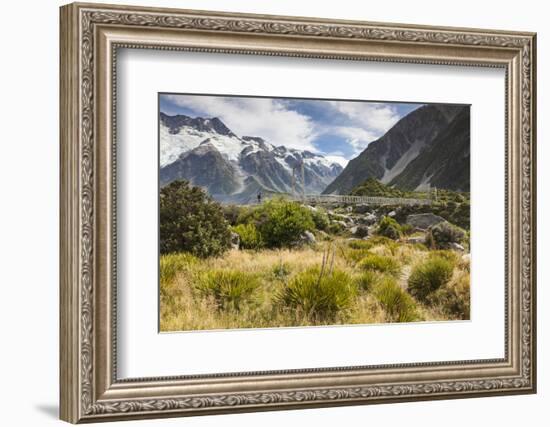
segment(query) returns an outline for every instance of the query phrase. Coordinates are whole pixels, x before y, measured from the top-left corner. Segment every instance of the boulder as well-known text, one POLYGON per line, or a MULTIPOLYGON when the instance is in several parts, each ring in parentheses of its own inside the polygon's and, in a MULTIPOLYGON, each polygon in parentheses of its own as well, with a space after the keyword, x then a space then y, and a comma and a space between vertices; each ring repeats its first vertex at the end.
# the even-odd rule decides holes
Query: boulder
POLYGON ((409 243, 424 243, 425 241, 425 236, 412 236, 408 238, 407 238, 406 242, 409 243))
POLYGON ((313 233, 307 230, 300 236, 300 242, 304 244, 314 244, 316 243, 316 239, 313 233))
POLYGON ((461 247, 464 249, 460 244, 466 236, 465 231, 454 225, 446 221, 443 221, 432 226, 428 229, 427 236, 427 245, 436 247, 438 249, 451 249, 461 247))
POLYGON ((353 211, 356 213, 360 214, 364 214, 369 212, 373 210, 372 209, 369 205, 365 204, 358 204, 353 207, 353 211))
POLYGON ((363 223, 363 224, 370 225, 377 223, 378 219, 377 215, 373 213, 368 213, 362 217, 363 223))
POLYGON ((461 245, 460 244, 455 242, 451 242, 449 245, 450 249, 456 250, 462 252, 464 252, 465 248, 461 245))
POLYGON ((387 216, 392 218, 396 216, 396 214, 397 214, 395 210, 393 210, 387 214, 387 216))
POLYGON ((240 247, 240 238, 239 234, 235 233, 236 232, 231 232, 230 241, 230 245, 232 249, 239 249, 240 247))
POLYGON ((347 228, 348 224, 345 222, 340 220, 336 220, 332 222, 339 225, 343 228, 347 228))
POLYGON ((367 226, 361 225, 358 225, 349 230, 353 233, 353 235, 358 238, 363 238, 369 235, 369 230, 367 226))
POLYGON ((419 214, 412 214, 407 216, 406 223, 411 226, 418 229, 422 230, 426 230, 431 227, 442 222, 445 222, 445 219, 439 216, 432 213, 423 213, 419 214))

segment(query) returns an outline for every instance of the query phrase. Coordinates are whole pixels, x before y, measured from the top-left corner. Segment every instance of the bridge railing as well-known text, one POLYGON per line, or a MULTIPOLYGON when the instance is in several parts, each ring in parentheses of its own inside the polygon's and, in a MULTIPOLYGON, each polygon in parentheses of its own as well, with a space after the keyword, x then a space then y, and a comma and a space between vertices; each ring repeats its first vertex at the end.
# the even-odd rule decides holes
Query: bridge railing
POLYGON ((380 197, 363 196, 341 195, 307 195, 298 195, 290 196, 292 199, 306 203, 320 204, 325 203, 336 203, 334 204, 342 203, 357 204, 380 205, 432 205, 432 199, 402 198, 380 197))

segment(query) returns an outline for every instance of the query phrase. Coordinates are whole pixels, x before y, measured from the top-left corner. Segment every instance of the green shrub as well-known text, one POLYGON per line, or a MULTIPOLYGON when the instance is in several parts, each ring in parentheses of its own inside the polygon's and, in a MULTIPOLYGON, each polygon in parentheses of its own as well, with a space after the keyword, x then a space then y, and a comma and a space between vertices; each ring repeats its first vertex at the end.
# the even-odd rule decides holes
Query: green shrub
POLYGON ((382 236, 386 237, 390 239, 395 240, 399 239, 402 235, 401 227, 398 222, 394 219, 388 216, 385 216, 380 219, 376 232, 376 233, 382 236))
POLYGON ((199 276, 196 285, 196 289, 204 296, 213 298, 220 309, 239 310, 243 305, 251 300, 253 294, 260 284, 257 276, 237 270, 216 270, 206 272, 199 276))
POLYGON ((223 213, 224 217, 228 223, 232 226, 242 223, 243 222, 239 220, 242 218, 248 213, 250 209, 245 206, 241 206, 233 204, 222 205, 223 213))
POLYGON ((330 223, 329 218, 325 210, 319 207, 314 210, 310 210, 313 221, 316 229, 319 230, 324 231, 328 231, 330 223))
POLYGON ((379 272, 371 270, 367 270, 362 272, 357 279, 357 284, 360 289, 367 292, 371 291, 382 279, 382 276, 379 272))
POLYGON ((328 227, 327 232, 337 235, 342 234, 346 229, 343 225, 337 222, 333 221, 331 221, 328 227))
POLYGON ((439 307, 443 313, 454 319, 467 320, 470 318, 470 283, 469 274, 460 275, 455 281, 454 279, 436 291, 432 294, 428 296, 428 305, 439 307))
POLYGON ((289 247, 293 246, 302 234, 307 230, 312 231, 315 227, 310 210, 295 202, 282 199, 272 199, 257 207, 254 211, 252 218, 266 246, 270 248, 289 247))
POLYGON ((401 289, 394 278, 386 277, 374 288, 373 294, 385 311, 388 321, 393 322, 410 322, 418 320, 416 305, 411 296, 401 289))
POLYGON ((160 194, 160 252, 164 254, 174 252, 188 252, 199 257, 217 256, 229 248, 231 235, 229 226, 223 215, 222 208, 218 203, 211 200, 200 188, 191 186, 187 181, 175 181, 161 189, 160 194))
POLYGON ((364 257, 359 263, 359 267, 364 270, 368 270, 375 271, 382 273, 386 273, 397 277, 400 273, 401 267, 398 261, 392 257, 381 255, 371 253, 364 257))
POLYGON ((433 248, 442 249, 448 249, 451 243, 461 243, 466 237, 465 231, 458 227, 448 222, 442 222, 432 226, 428 231, 426 238, 427 245, 433 248))
POLYGON ((384 184, 383 184, 375 178, 369 178, 362 183, 354 188, 350 193, 351 195, 362 196, 370 196, 377 197, 375 196, 386 197, 404 197, 405 193, 397 189, 384 184))
POLYGON ((233 227, 232 226, 232 230, 239 235, 240 241, 240 248, 247 249, 252 249, 257 250, 263 247, 264 245, 262 238, 255 225, 251 223, 248 224, 239 224, 233 227))
POLYGON ((302 315, 312 322, 322 323, 334 321, 338 315, 343 316, 350 308, 357 294, 357 285, 345 271, 335 270, 331 272, 322 271, 318 266, 300 273, 291 279, 278 298, 279 303, 285 307, 296 311, 298 315, 302 315))
POLYGON ((167 285, 172 282, 178 272, 182 271, 191 265, 195 264, 198 259, 188 253, 171 253, 171 254, 160 255, 159 278, 161 286, 167 285))
POLYGON ((408 281, 408 290, 414 297, 423 302, 428 302, 428 296, 432 293, 436 291, 450 280, 452 276, 454 266, 452 262, 442 257, 432 257, 416 265, 412 271, 408 281))

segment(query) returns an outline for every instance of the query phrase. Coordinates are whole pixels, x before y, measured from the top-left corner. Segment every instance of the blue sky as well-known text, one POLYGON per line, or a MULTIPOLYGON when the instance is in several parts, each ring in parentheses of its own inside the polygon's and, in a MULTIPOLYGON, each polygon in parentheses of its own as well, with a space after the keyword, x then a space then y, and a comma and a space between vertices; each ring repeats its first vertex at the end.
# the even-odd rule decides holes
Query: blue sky
POLYGON ((423 104, 384 102, 316 100, 307 99, 271 98, 174 94, 161 94, 160 99, 160 110, 168 115, 183 114, 193 117, 220 118, 237 136, 259 136, 276 146, 283 145, 293 148, 306 149, 323 155, 344 165, 366 148, 368 144, 381 136, 401 118, 423 104))

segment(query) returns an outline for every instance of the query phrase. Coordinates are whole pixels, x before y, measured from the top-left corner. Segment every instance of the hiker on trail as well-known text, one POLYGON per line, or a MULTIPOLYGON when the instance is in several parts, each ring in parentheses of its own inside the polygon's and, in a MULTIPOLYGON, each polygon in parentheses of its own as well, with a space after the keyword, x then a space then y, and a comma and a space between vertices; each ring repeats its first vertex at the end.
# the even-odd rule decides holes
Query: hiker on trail
POLYGON ((259 191, 257 195, 257 200, 259 205, 261 203, 262 195, 260 191, 259 191))

